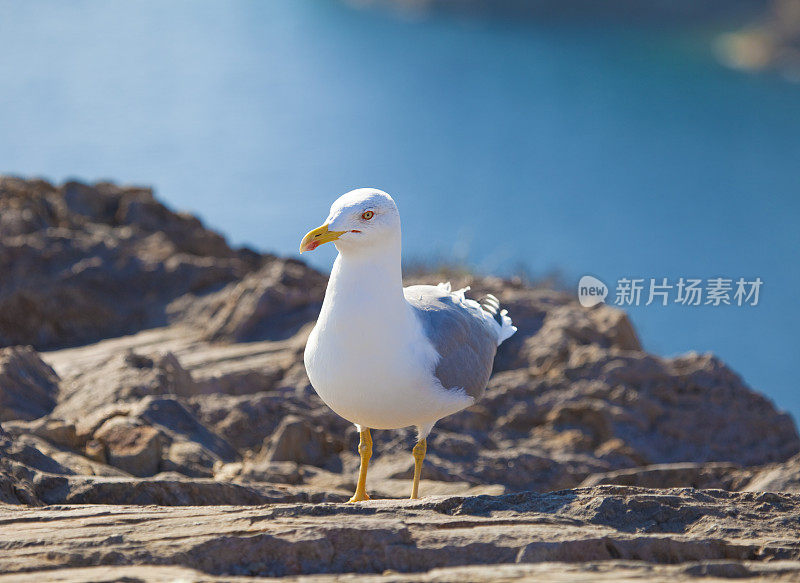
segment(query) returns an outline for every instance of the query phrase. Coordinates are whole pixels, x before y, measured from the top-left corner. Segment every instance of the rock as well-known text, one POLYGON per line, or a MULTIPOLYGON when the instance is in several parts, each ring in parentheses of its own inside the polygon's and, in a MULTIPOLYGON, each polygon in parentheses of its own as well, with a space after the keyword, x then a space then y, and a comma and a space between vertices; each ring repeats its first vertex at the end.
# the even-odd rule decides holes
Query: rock
POLYGON ((77 429, 86 440, 86 456, 112 465, 136 476, 150 476, 160 471, 176 471, 190 477, 208 477, 212 475, 214 465, 219 462, 230 462, 238 457, 236 450, 222 438, 206 427, 182 404, 174 398, 158 398, 150 396, 137 401, 101 407, 78 422, 77 429))
MULTIPOLYGON (((143 565, 175 566, 220 578, 240 576, 321 576, 323 581, 334 581, 334 575, 359 574, 405 581, 434 580, 498 580, 500 576, 535 577, 553 581, 554 572, 577 576, 579 580, 653 578, 655 574, 668 574, 672 580, 689 580, 700 576, 733 577, 771 575, 789 580, 800 575, 800 550, 797 545, 796 525, 800 519, 800 497, 784 494, 731 493, 718 490, 654 490, 614 485, 541 494, 530 492, 497 496, 440 496, 417 501, 377 500, 355 505, 332 503, 273 502, 268 506, 190 506, 154 507, 128 506, 58 506, 36 509, 0 508, 0 519, 6 527, 0 531, 0 572, 23 574, 39 569, 45 561, 50 574, 56 569, 143 565)), ((168 494, 168 483, 144 479, 125 489, 95 481, 95 486, 73 500, 95 501, 96 492, 113 490, 130 499, 153 488, 179 503, 184 499, 168 494)), ((258 493, 246 494, 244 487, 195 481, 199 488, 190 495, 203 499, 199 486, 242 491, 257 503, 258 493)))
POLYGON ((233 461, 237 456, 236 450, 222 438, 211 431, 196 419, 194 415, 177 400, 169 398, 151 398, 142 399, 132 411, 132 415, 157 428, 171 441, 182 440, 196 443, 201 446, 207 451, 210 458, 226 461, 233 461))
POLYGON ((107 458, 104 444, 100 440, 92 439, 87 442, 84 451, 85 457, 104 464, 107 463, 107 458))
POLYGON ((328 457, 336 452, 336 447, 321 428, 310 426, 308 422, 297 416, 287 416, 278 427, 271 439, 264 458, 267 461, 290 461, 312 465, 324 465, 328 457))
MULTIPOLYGON (((800 444, 791 417, 775 411, 770 402, 747 388, 733 372, 712 356, 689 355, 672 359, 662 359, 641 353, 625 352, 588 345, 568 349, 568 359, 561 364, 549 364, 546 375, 522 376, 506 373, 495 374, 482 405, 500 417, 510 414, 516 415, 513 426, 495 428, 496 437, 534 444, 521 433, 526 423, 530 435, 553 451, 566 445, 572 450, 586 452, 606 461, 632 466, 659 463, 723 461, 747 465, 763 464, 776 459, 785 460, 793 454, 800 444), (608 459, 609 442, 618 443, 626 445, 627 455, 608 459), (574 440, 562 441, 572 431, 574 440), (524 402, 524 409, 514 409, 524 402)), ((442 420, 438 427, 459 430, 464 413, 442 420)))
POLYGON ((161 455, 161 447, 158 430, 152 427, 141 425, 131 418, 117 416, 107 420, 94 434, 94 439, 105 445, 105 457, 108 463, 134 476, 151 476, 158 472, 161 455))
MULTIPOLYGON (((293 461, 271 461, 263 459, 247 460, 243 463, 227 464, 221 467, 215 474, 215 479, 224 481, 229 480, 264 482, 296 485, 304 483, 305 477, 300 465, 293 461)), ((331 482, 327 486, 334 486, 331 482)))
POLYGON ((74 423, 62 419, 50 417, 44 417, 31 421, 13 421, 5 423, 6 430, 15 435, 26 434, 24 433, 35 435, 44 439, 53 444, 75 450, 80 449, 84 444, 82 439, 78 436, 76 427, 74 423))
POLYGON ((612 308, 603 304, 601 304, 588 312, 589 317, 593 320, 597 331, 601 337, 609 346, 628 351, 643 351, 642 347, 637 335, 630 321, 625 313, 617 309, 612 308))
POLYGON ((59 386, 59 378, 53 369, 40 359, 37 353, 30 347, 17 346, 0 349, 0 422, 16 419, 30 420, 42 417, 51 411, 55 405, 59 386))
POLYGON ((626 469, 600 474, 593 474, 583 481, 580 487, 589 487, 599 485, 620 485, 653 488, 690 487, 701 489, 719 489, 732 490, 739 489, 742 484, 741 468, 735 464, 725 463, 678 463, 674 464, 665 464, 626 469))
POLYGON ((3 432, 0 436, 0 462, 7 464, 6 468, 25 468, 25 472, 17 473, 18 476, 24 474, 29 478, 32 470, 36 470, 49 473, 69 475, 75 473, 70 469, 44 453, 28 440, 3 432))
POLYGON ((174 355, 168 351, 163 353, 140 354, 130 349, 122 352, 113 351, 91 367, 85 369, 74 375, 67 374, 63 383, 63 391, 57 408, 54 414, 65 419, 76 419, 101 406, 135 401, 146 396, 183 395, 192 394, 195 384, 190 373, 184 369, 174 355))
POLYGON ((4 504, 15 504, 36 505, 40 504, 34 487, 30 479, 33 473, 29 468, 19 461, 20 448, 14 446, 11 436, 0 427, 0 507, 4 504))
POLYGON ((38 498, 34 487, 29 480, 16 476, 10 467, 10 463, 0 460, 0 507, 5 504, 18 504, 31 506, 35 506, 41 504, 38 498))
POLYGON ((261 505, 282 502, 303 502, 344 501, 347 497, 345 492, 322 491, 311 488, 301 488, 264 484, 237 484, 199 478, 188 479, 183 476, 166 474, 148 478, 72 476, 37 474, 35 480, 35 491, 41 501, 47 504, 94 504, 184 506, 222 505, 261 505))
POLYGON ((187 293, 198 293, 236 280, 270 260, 251 251, 231 249, 220 235, 204 228, 196 218, 173 212, 157 201, 148 188, 120 187, 106 183, 87 185, 71 182, 57 187, 42 181, 0 177, 0 281, 5 282, 0 292, 0 345, 30 344, 38 348, 66 346, 134 332, 166 322, 166 306, 173 300, 187 293))
MULTIPOLYGON (((746 578, 762 581, 786 581, 795 576, 798 568, 797 561, 779 561, 769 562, 720 560, 682 563, 678 565, 654 564, 637 561, 619 561, 575 563, 499 564, 436 568, 426 572, 404 573, 388 570, 383 574, 311 575, 283 577, 283 581, 295 583, 334 583, 342 580, 355 583, 374 583, 386 581, 401 583, 421 583, 436 582, 459 583, 466 581, 473 583, 487 583, 519 581, 568 581, 578 583, 633 581, 696 581, 698 576, 726 578, 746 578)), ((229 575, 215 576, 185 567, 165 565, 114 565, 110 566, 82 567, 49 570, 47 575, 54 580, 66 582, 101 581, 146 581, 156 583, 171 583, 178 581, 227 582, 233 581, 268 582, 274 579, 249 576, 234 578, 229 575)), ((12 575, 0 576, 0 583, 15 583, 24 579, 25 575, 12 575)), ((259 568, 258 562, 248 565, 253 572, 259 568)))
POLYGON ((208 450, 198 443, 185 440, 177 440, 170 445, 161 464, 166 471, 173 471, 181 475, 193 477, 212 477, 215 464, 220 461, 218 457, 212 455, 208 450))
POLYGON ((48 460, 46 465, 32 461, 30 457, 20 460, 32 467, 51 473, 60 473, 96 476, 128 476, 129 474, 120 469, 107 465, 103 443, 99 445, 102 450, 102 456, 91 457, 84 451, 76 451, 60 445, 52 443, 36 435, 16 432, 12 427, 11 436, 17 447, 25 447, 30 453, 35 452, 36 457, 43 456, 39 459, 48 460))
POLYGON ((326 277, 295 260, 276 260, 223 289, 199 299, 188 296, 171 303, 170 314, 172 322, 186 321, 192 323, 202 322, 201 331, 204 338, 212 340, 244 341, 258 339, 282 340, 293 335, 305 324, 316 317, 319 312, 327 282, 326 277))
POLYGON ((774 464, 761 468, 755 469, 749 482, 741 489, 745 491, 755 492, 759 491, 782 492, 791 492, 800 494, 800 454, 781 464, 774 464))

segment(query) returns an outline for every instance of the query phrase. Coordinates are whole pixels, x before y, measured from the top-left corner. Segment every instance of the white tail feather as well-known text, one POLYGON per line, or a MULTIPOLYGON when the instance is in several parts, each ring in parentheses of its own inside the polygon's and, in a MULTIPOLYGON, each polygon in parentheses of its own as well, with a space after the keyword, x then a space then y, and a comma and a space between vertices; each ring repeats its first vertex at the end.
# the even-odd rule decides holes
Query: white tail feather
POLYGON ((498 311, 500 308, 500 303, 495 296, 488 294, 480 303, 472 299, 466 298, 465 293, 471 288, 468 286, 458 290, 452 291, 450 282, 437 284, 440 289, 455 296, 466 306, 470 308, 485 321, 490 324, 497 334, 498 339, 497 344, 498 346, 514 334, 517 330, 505 309, 498 311))
POLYGON ((507 339, 517 332, 517 328, 513 324, 511 319, 507 314, 507 310, 503 309, 500 313, 502 320, 502 324, 498 324, 499 331, 498 346, 507 339))

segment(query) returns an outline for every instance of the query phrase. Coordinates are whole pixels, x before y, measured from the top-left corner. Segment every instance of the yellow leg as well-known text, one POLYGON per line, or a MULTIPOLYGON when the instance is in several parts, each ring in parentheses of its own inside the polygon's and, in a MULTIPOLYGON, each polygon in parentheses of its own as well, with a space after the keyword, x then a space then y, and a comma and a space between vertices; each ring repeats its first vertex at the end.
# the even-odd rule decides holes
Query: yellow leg
POLYGON ((349 501, 350 503, 362 501, 371 499, 366 492, 366 479, 369 463, 372 453, 372 442, 369 428, 364 428, 360 433, 360 440, 358 450, 361 457, 361 462, 356 490, 353 496, 349 501))
POLYGON ((418 499, 418 491, 419 483, 423 461, 425 456, 427 447, 425 438, 422 438, 415 446, 412 451, 415 462, 414 476, 413 479, 412 491, 410 499, 418 499))

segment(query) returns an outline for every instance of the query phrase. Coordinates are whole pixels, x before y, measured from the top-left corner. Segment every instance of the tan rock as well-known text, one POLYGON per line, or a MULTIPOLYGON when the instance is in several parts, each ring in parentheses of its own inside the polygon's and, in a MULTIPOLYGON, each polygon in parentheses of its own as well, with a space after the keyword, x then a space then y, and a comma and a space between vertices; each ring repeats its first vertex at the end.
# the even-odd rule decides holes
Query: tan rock
POLYGON ((85 456, 90 459, 102 463, 107 463, 106 449, 104 445, 100 440, 92 439, 87 442, 84 451, 85 456))
POLYGON ((0 234, 4 243, 0 249, 0 278, 4 283, 0 295, 0 345, 30 344, 39 348, 72 345, 133 332, 165 322, 167 303, 182 295, 207 290, 238 279, 262 264, 262 257, 250 251, 230 249, 222 236, 207 229, 194 217, 173 212, 154 199, 151 189, 136 187, 120 187, 106 183, 88 185, 70 182, 57 187, 40 180, 0 177, 0 234))
POLYGON ((305 420, 297 416, 287 416, 278 427, 270 441, 264 459, 268 461, 289 461, 313 465, 322 465, 327 457, 335 452, 335 446, 328 438, 325 432, 318 427, 312 426, 305 420))
POLYGON ((301 262, 293 260, 276 260, 265 265, 259 270, 217 292, 198 299, 177 300, 170 307, 172 321, 188 321, 192 323, 202 323, 203 337, 212 340, 244 341, 257 338, 284 339, 293 335, 305 324, 316 317, 323 298, 327 279, 301 262))
MULTIPOLYGON (((512 580, 516 577, 535 577, 548 581, 562 573, 566 580, 618 580, 626 578, 684 580, 704 575, 713 577, 784 576, 787 581, 800 575, 800 559, 795 526, 800 518, 800 499, 793 495, 740 493, 686 489, 656 490, 616 486, 606 486, 545 494, 523 493, 494 496, 438 496, 417 500, 374 500, 356 505, 337 503, 273 503, 268 506, 66 506, 62 505, 37 509, 0 506, 0 549, 0 573, 29 574, 45 565, 51 574, 56 569, 143 565, 171 566, 199 571, 197 578, 251 576, 303 576, 342 577, 384 576, 384 580, 512 580)), ((195 479, 196 490, 184 489, 185 497, 168 495, 174 502, 190 504, 193 497, 204 499, 200 486, 223 492, 227 485, 195 479)), ((96 501, 101 490, 124 493, 106 480, 71 501, 96 501)), ((167 496, 168 483, 140 479, 136 491, 143 492, 148 483, 167 496)), ((243 486, 228 486, 228 491, 247 495, 243 486)), ((128 487, 126 496, 135 497, 134 490, 128 487)), ((254 502, 260 496, 251 489, 254 502)))
POLYGON ((66 447, 54 444, 36 435, 12 433, 12 438, 17 446, 29 447, 58 465, 52 468, 33 463, 29 460, 20 460, 44 471, 70 474, 96 476, 128 476, 126 472, 106 464, 104 448, 100 443, 104 455, 93 458, 82 452, 76 452, 66 447))
POLYGON ((760 491, 783 492, 791 492, 800 494, 800 454, 781 464, 774 464, 755 469, 751 478, 747 484, 740 489, 745 491, 756 492, 760 491))
POLYGON ((42 438, 55 445, 73 449, 80 449, 83 444, 83 440, 78 436, 76 427, 73 422, 48 416, 30 421, 11 421, 4 424, 5 429, 14 435, 25 434, 31 434, 42 438))
POLYGON ((95 433, 94 438, 105 445, 105 456, 108 463, 130 474, 137 476, 150 476, 157 473, 161 457, 161 447, 158 430, 149 426, 144 426, 129 418, 123 417, 113 417, 104 423, 95 433))
POLYGON ((39 418, 50 412, 55 405, 59 386, 59 377, 51 367, 47 365, 31 347, 16 346, 0 349, 0 422, 18 419, 27 420, 39 418))
POLYGON ((739 473, 740 467, 734 464, 726 463, 707 463, 703 464, 689 463, 655 465, 621 470, 600 474, 593 474, 584 480, 580 487, 589 487, 604 484, 608 484, 654 488, 690 487, 697 488, 737 489, 741 484, 739 473))
POLYGON ((213 476, 213 468, 218 459, 212 455, 200 444, 192 441, 180 440, 175 440, 168 448, 164 456, 165 460, 160 464, 166 471, 174 471, 186 476, 197 477, 209 477, 213 476))

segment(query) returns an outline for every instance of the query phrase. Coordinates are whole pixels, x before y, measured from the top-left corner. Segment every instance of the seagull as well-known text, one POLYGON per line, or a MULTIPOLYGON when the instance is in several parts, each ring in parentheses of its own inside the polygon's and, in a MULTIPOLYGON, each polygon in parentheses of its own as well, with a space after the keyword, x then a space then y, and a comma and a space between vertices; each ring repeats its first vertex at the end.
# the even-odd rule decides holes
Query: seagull
POLYGON ((413 450, 414 470, 411 499, 417 499, 422 465, 427 447, 426 438, 438 420, 472 405, 483 396, 490 376, 497 347, 517 330, 495 297, 488 294, 480 303, 465 296, 469 288, 453 291, 449 283, 403 287, 401 263, 401 227, 398 209, 391 195, 374 188, 358 188, 343 195, 334 202, 323 225, 305 234, 300 245, 300 254, 332 241, 338 250, 318 320, 309 336, 304 353, 304 364, 313 388, 330 409, 356 426, 359 433, 360 469, 355 493, 349 502, 367 501, 366 476, 372 453, 371 429, 394 429, 415 426, 418 438, 413 450))

